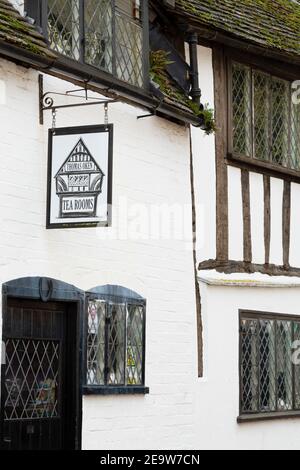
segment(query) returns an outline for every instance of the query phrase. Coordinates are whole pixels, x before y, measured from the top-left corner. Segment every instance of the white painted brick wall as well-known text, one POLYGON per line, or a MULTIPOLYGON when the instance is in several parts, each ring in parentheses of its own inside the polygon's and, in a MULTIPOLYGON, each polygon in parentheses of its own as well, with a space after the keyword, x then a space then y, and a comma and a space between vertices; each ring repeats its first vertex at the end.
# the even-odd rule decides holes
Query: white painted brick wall
MULTIPOLYGON (((147 298, 147 352, 146 383, 152 392, 149 396, 103 397, 85 397, 83 405, 83 448, 190 448, 195 446, 194 413, 191 389, 196 380, 196 322, 194 302, 192 253, 184 241, 154 240, 104 240, 103 234, 110 233, 121 224, 116 210, 121 198, 127 198, 129 207, 137 202, 145 205, 167 203, 190 204, 189 141, 187 129, 155 117, 137 120, 138 114, 144 114, 145 110, 121 103, 110 106, 109 119, 114 123, 114 171, 113 198, 115 206, 112 229, 45 230, 47 166, 47 130, 51 125, 51 113, 46 114, 46 121, 43 127, 38 123, 38 73, 1 60, 0 65, 0 76, 6 88, 5 104, 0 105, 0 250, 0 284, 18 277, 42 275, 57 278, 86 290, 96 285, 117 284, 131 288, 147 298)), ((103 108, 90 106, 57 113, 57 126, 67 126, 103 123, 103 108)), ((45 77, 44 89, 62 92, 70 89, 71 85, 51 77, 45 77)), ((187 224, 191 228, 191 215, 189 210, 187 224)))
MULTIPOLYGON (((288 419, 238 424, 236 420, 239 412, 239 309, 258 311, 274 312, 293 315, 300 315, 299 303, 300 285, 297 279, 298 287, 293 288, 233 287, 229 286, 227 276, 227 285, 221 286, 208 286, 200 283, 201 288, 205 338, 204 348, 205 366, 205 378, 200 381, 195 389, 196 414, 198 421, 198 446, 207 449, 243 449, 255 450, 268 449, 279 450, 300 448, 299 434, 300 430, 300 419, 288 419)), ((286 283, 286 279, 280 278, 277 283, 286 283)), ((250 283, 254 281, 255 275, 249 276, 250 283)), ((232 280, 240 277, 236 274, 231 276, 232 280)), ((266 275, 264 281, 271 280, 266 275)), ((213 277, 212 273, 207 277, 213 277)), ((218 276, 224 279, 223 275, 218 276)))

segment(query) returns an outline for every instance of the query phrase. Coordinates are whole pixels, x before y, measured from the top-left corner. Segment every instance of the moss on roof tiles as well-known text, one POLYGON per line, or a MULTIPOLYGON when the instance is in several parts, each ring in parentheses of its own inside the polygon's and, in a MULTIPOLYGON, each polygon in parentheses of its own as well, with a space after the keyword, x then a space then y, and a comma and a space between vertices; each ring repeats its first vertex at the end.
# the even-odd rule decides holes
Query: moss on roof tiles
POLYGON ((155 51, 151 51, 150 58, 150 77, 153 83, 157 85, 164 98, 164 102, 168 103, 180 109, 193 115, 198 118, 199 125, 205 132, 208 135, 212 133, 216 130, 213 110, 207 104, 199 106, 197 103, 193 102, 191 98, 181 90, 168 72, 167 66, 173 62, 169 60, 169 52, 162 50, 157 50, 155 51))
POLYGON ((176 0, 176 6, 177 12, 186 15, 203 24, 208 26, 231 34, 238 37, 271 49, 277 49, 295 55, 300 55, 300 5, 297 1, 289 0, 182 0, 176 0))
POLYGON ((42 35, 38 33, 36 29, 26 21, 12 5, 8 0, 0 0, 0 41, 16 46, 38 55, 52 59, 56 57, 48 48, 45 40, 42 35))

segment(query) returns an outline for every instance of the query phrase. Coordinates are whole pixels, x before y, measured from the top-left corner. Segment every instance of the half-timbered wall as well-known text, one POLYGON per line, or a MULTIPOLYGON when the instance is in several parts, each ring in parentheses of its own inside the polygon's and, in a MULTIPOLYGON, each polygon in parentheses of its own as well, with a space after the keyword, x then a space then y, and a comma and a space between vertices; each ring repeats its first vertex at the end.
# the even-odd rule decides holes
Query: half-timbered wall
POLYGON ((197 129, 192 129, 193 154, 197 189, 196 193, 198 220, 198 257, 201 269, 217 269, 224 272, 259 272, 274 275, 300 275, 300 251, 298 247, 298 205, 299 183, 296 178, 282 173, 278 176, 270 171, 251 167, 243 162, 233 161, 229 158, 228 141, 229 130, 228 119, 228 92, 226 55, 221 46, 212 48, 199 46, 198 50, 200 87, 202 92, 202 103, 208 102, 215 110, 217 130, 215 138, 201 135, 197 129))
MULTIPOLYGON (((255 172, 251 172, 228 166, 228 191, 229 197, 228 201, 229 221, 229 259, 238 261, 245 260, 244 251, 245 239, 248 239, 247 249, 251 251, 251 259, 254 264, 263 264, 267 262, 281 266, 288 261, 293 267, 298 267, 297 260, 297 245, 294 233, 297 217, 297 211, 293 212, 290 226, 293 231, 291 242, 292 251, 289 257, 286 251, 284 256, 283 233, 283 204, 287 196, 284 190, 284 180, 277 178, 269 178, 255 172), (244 233, 244 224, 245 210, 248 214, 249 221, 244 233), (269 212, 270 216, 265 226, 265 211, 269 212), (243 191, 248 194, 247 202, 243 201, 243 191), (249 208, 244 207, 249 204, 249 208)), ((294 190, 298 185, 293 183, 292 187, 291 198, 297 196, 294 190)))
POLYGON ((300 185, 295 182, 290 183, 285 179, 229 164, 227 160, 227 104, 226 63, 221 49, 198 46, 199 79, 203 102, 214 106, 217 120, 217 132, 215 137, 207 137, 198 129, 192 128, 192 143, 196 197, 198 271, 202 310, 203 336, 204 377, 197 382, 195 403, 199 420, 199 430, 206 429, 206 437, 199 433, 208 448, 243 449, 272 449, 297 448, 298 444, 294 436, 298 433, 300 422, 296 419, 288 419, 238 424, 240 391, 239 374, 239 313, 241 309, 290 315, 299 315, 300 282, 297 270, 289 267, 300 268, 300 251, 298 244, 298 208, 300 200, 300 185), (276 274, 273 278, 265 274, 276 274))

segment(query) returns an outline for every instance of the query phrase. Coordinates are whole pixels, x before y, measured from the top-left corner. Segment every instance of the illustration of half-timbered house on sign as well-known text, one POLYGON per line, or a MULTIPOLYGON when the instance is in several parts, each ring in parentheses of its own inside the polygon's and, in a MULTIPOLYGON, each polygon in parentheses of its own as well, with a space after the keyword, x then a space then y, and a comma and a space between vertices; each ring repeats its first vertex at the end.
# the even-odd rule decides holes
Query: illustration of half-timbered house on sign
POLYGON ((63 164, 55 176, 56 184, 56 193, 60 199, 59 214, 59 218, 78 217, 87 216, 92 217, 96 217, 97 203, 98 197, 102 190, 104 174, 89 151, 82 138, 80 139, 63 164))

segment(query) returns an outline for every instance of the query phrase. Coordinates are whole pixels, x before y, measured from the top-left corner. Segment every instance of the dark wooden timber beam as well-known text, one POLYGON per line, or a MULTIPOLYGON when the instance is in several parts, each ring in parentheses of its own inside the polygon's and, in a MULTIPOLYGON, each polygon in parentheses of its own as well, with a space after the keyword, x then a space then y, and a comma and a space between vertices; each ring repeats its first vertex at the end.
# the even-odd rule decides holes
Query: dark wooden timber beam
POLYGON ((249 174, 248 170, 242 169, 241 172, 242 201, 243 211, 243 245, 244 261, 251 264, 252 258, 252 249, 251 226, 251 218, 250 197, 250 193, 249 174))
POLYGON ((282 216, 282 234, 283 256, 283 264, 288 270, 289 266, 290 242, 290 233, 291 211, 291 183, 287 181, 284 181, 283 199, 282 216))
POLYGON ((271 228, 271 196, 270 177, 266 175, 263 176, 264 192, 264 234, 265 256, 265 264, 268 265, 270 261, 270 250, 271 228))
POLYGON ((227 104, 226 100, 227 92, 227 84, 226 61, 223 50, 216 47, 213 51, 213 64, 215 89, 215 117, 217 130, 215 135, 216 157, 216 247, 216 255, 218 260, 228 260, 229 250, 228 206, 228 178, 227 165, 225 160, 227 153, 227 104))
POLYGON ((281 276, 296 277, 300 277, 300 268, 290 267, 281 266, 272 264, 260 264, 248 263, 244 261, 233 261, 235 260, 222 261, 210 259, 202 262, 198 265, 198 270, 215 270, 218 272, 226 274, 239 273, 249 273, 247 274, 257 273, 266 274, 270 276, 281 276))

